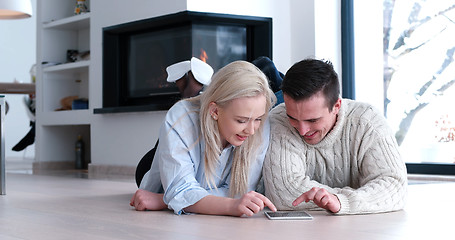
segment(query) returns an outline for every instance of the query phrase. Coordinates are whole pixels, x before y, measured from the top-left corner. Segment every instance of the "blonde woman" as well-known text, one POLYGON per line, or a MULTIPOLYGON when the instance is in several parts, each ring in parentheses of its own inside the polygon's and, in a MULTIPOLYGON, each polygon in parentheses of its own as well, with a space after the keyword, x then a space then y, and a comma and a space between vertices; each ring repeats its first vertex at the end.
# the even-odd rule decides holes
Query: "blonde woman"
POLYGON ((275 207, 271 201, 261 194, 255 191, 261 176, 263 162, 268 145, 270 128, 267 118, 268 113, 276 100, 275 96, 269 87, 266 76, 252 64, 245 61, 236 61, 220 69, 213 77, 211 83, 201 95, 177 102, 168 112, 160 131, 160 141, 151 168, 146 174, 129 204, 137 210, 160 210, 166 208, 172 209, 176 214, 189 213, 240 216, 251 216, 267 207, 274 211, 275 207))

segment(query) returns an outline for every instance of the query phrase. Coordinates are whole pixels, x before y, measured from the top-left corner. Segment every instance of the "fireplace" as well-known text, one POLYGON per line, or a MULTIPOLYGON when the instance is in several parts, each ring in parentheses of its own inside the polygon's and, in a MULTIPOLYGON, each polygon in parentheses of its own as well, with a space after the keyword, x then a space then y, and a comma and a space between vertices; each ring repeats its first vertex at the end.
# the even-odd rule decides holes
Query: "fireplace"
POLYGON ((216 71, 231 62, 237 60, 251 61, 261 56, 272 58, 272 22, 270 18, 184 11, 177 13, 103 28, 103 108, 95 109, 95 113, 106 113, 138 111, 168 110, 180 97, 176 84, 166 82, 166 67, 177 62, 188 60, 192 57, 196 57, 208 63, 216 71))

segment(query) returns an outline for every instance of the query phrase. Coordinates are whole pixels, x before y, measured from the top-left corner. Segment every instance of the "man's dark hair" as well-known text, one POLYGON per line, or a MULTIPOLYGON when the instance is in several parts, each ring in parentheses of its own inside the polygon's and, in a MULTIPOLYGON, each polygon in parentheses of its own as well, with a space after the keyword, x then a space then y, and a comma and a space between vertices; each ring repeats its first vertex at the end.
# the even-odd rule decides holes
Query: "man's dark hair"
POLYGON ((326 103, 330 111, 338 99, 340 94, 340 86, 337 73, 335 71, 331 62, 313 59, 305 59, 293 65, 287 72, 284 77, 281 87, 282 92, 297 101, 305 100, 322 91, 326 99, 326 103))

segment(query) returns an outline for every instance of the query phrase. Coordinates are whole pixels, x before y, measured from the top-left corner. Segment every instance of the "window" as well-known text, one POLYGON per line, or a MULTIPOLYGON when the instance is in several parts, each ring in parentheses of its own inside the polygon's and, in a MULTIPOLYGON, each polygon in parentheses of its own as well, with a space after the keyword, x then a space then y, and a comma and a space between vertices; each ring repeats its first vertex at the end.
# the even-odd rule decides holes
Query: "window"
MULTIPOLYGON (((455 106, 455 64, 454 60, 455 46, 453 39, 455 35, 455 2, 445 0, 436 1, 420 0, 383 0, 383 33, 382 37, 384 69, 383 76, 383 111, 394 132, 402 154, 407 163, 408 173, 443 174, 455 175, 455 106)), ((363 11, 358 9, 356 3, 353 11, 363 11)), ((369 81, 364 79, 360 79, 356 82, 363 81, 369 81)), ((356 52, 358 46, 355 41, 356 52)))

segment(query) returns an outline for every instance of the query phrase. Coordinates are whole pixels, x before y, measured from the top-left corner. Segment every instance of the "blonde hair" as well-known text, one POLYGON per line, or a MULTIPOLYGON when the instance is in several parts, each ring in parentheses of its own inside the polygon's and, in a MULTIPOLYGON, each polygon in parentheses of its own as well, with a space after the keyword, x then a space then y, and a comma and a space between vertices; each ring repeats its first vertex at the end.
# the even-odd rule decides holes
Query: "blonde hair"
POLYGON ((212 119, 209 107, 210 103, 215 102, 217 106, 224 107, 228 105, 234 99, 245 97, 254 97, 260 95, 265 96, 266 102, 266 106, 264 119, 261 123, 257 133, 247 138, 243 144, 235 148, 233 154, 233 161, 231 171, 230 189, 229 191, 231 197, 246 193, 248 184, 249 168, 252 162, 256 159, 258 146, 262 143, 262 131, 264 123, 269 111, 276 101, 276 98, 269 86, 267 78, 264 73, 252 64, 245 61, 236 61, 227 65, 221 69, 213 76, 210 84, 200 96, 189 99, 189 101, 200 103, 200 120, 201 134, 205 142, 205 151, 204 155, 205 171, 206 180, 209 186, 217 188, 214 182, 215 169, 217 164, 219 164, 219 157, 223 148, 217 122, 212 119))

